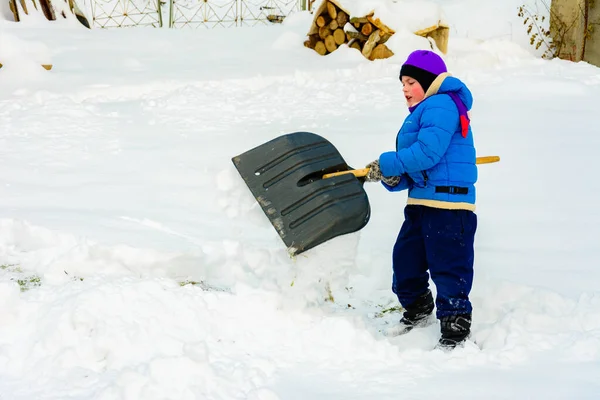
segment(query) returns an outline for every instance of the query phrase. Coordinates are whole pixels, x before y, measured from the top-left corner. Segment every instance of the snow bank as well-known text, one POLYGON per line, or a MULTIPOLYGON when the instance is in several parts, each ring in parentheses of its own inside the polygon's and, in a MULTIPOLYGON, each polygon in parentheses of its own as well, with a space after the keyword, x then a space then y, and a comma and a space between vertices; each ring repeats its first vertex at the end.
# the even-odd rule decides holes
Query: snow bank
MULTIPOLYGON (((433 398, 439 393, 425 384, 432 378, 451 381, 484 371, 478 393, 489 389, 491 375, 498 379, 513 370, 525 369, 531 376, 531 365, 552 356, 548 368, 535 364, 536 374, 552 374, 567 365, 594 363, 600 358, 600 338, 593 333, 600 331, 600 294, 587 292, 576 299, 565 298, 555 292, 507 282, 478 281, 472 297, 475 309, 474 338, 481 348, 471 344, 449 355, 431 350, 439 335, 437 324, 401 337, 386 338, 381 334, 396 324, 400 314, 375 305, 379 296, 373 291, 362 299, 358 288, 346 287, 346 295, 308 309, 282 300, 306 295, 312 285, 291 285, 286 294, 258 282, 270 280, 272 261, 264 251, 242 252, 229 249, 230 261, 248 266, 240 270, 233 284, 234 291, 187 280, 169 278, 178 265, 175 257, 140 249, 94 247, 82 248, 81 239, 15 221, 1 220, 0 225, 0 301, 4 305, 0 311, 0 389, 15 399, 73 398, 128 399, 195 398, 226 399, 279 399, 323 395, 360 398, 393 398, 399 387, 410 395, 433 398), (80 254, 76 263, 69 263, 69 254, 80 254), (377 377, 379 384, 374 387, 366 384, 377 377), (151 267, 160 263, 168 272, 151 267), (35 279, 34 270, 42 273, 35 279), (303 293, 293 294, 294 287, 303 293), (10 264, 18 258, 22 263, 10 264)), ((495 389, 496 393, 554 394, 573 371, 566 370, 557 384, 535 385, 524 381, 495 389)), ((307 277, 329 260, 323 254, 296 266, 307 277)), ((581 384, 568 390, 583 399, 594 392, 593 385, 581 384)), ((201 269, 211 258, 209 246, 205 246, 206 258, 193 260, 190 266, 201 269)), ((356 245, 347 242, 337 248, 328 248, 328 253, 345 252, 356 245)), ((228 269, 230 263, 222 259, 213 266, 228 269)), ((579 377, 592 376, 597 367, 579 377)))
POLYGON ((0 31, 0 62, 3 66, 0 69, 0 75, 5 79, 34 79, 43 77, 48 73, 41 65, 52 65, 50 48, 41 41, 24 40, 15 35, 0 31))
MULTIPOLYGON (((396 31, 404 30, 413 32, 436 25, 440 23, 446 23, 442 7, 434 2, 430 1, 412 0, 340 0, 339 3, 344 9, 348 11, 351 17, 360 17, 365 16, 373 12, 373 17, 378 18, 385 24, 396 31)), ((314 4, 312 8, 316 9, 318 5, 314 4)))
MULTIPOLYGON (((282 295, 282 305, 298 308, 323 304, 346 290, 349 276, 355 271, 355 251, 347 251, 356 247, 358 234, 337 239, 325 244, 310 255, 291 260, 279 251, 255 248, 234 240, 227 240, 220 242, 195 242, 201 249, 192 253, 168 253, 128 246, 107 246, 98 244, 84 238, 77 238, 14 220, 0 220, 0 264, 17 266, 32 276, 37 276, 47 284, 59 285, 76 278, 102 277, 106 279, 130 276, 168 278, 182 282, 197 282, 204 287, 235 292, 249 288, 264 290, 282 295)), ((174 235, 178 233, 152 221, 136 221, 130 218, 124 220, 135 222, 174 235)), ((244 212, 245 216, 263 222, 262 210, 254 210, 254 215, 244 212)))

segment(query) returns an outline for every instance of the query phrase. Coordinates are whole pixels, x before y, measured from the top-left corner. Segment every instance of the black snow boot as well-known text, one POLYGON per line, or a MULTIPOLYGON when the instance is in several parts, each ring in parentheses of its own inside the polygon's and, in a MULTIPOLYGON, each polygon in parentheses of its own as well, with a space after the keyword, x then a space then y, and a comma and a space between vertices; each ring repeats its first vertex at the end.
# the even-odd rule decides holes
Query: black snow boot
POLYGON ((442 317, 440 320, 441 324, 441 337, 436 347, 445 350, 451 350, 458 346, 462 345, 470 337, 471 319, 471 314, 464 314, 460 315, 454 315, 442 317))
POLYGON ((403 317, 400 321, 396 334, 399 335, 407 333, 416 327, 420 327, 428 325, 429 320, 434 308, 434 302, 431 291, 427 289, 427 292, 420 296, 411 304, 405 307, 405 312, 403 313, 403 317))

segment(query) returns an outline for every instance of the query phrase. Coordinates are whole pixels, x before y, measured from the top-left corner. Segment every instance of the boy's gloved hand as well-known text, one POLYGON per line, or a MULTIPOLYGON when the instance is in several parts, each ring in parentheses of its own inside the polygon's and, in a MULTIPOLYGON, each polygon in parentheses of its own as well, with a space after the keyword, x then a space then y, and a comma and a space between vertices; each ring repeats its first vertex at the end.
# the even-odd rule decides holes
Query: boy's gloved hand
POLYGON ((401 179, 401 177, 399 176, 393 176, 391 177, 382 177, 382 182, 391 187, 393 187, 399 184, 401 179))
POLYGON ((365 181, 370 182, 376 182, 383 181, 387 185, 392 187, 398 185, 401 178, 398 176, 388 177, 384 177, 381 172, 379 165, 379 160, 376 160, 366 165, 366 168, 369 168, 369 171, 365 177, 365 181))
POLYGON ((378 160, 376 160, 366 165, 365 168, 369 168, 369 170, 366 176, 365 177, 365 181, 368 182, 377 182, 381 181, 383 177, 381 173, 378 160))

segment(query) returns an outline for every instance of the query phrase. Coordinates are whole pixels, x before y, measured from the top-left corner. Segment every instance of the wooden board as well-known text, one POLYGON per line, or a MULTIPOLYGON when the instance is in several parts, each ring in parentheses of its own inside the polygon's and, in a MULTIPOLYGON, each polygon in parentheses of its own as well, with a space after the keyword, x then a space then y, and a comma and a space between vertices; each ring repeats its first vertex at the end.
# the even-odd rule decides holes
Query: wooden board
POLYGON ((439 24, 422 29, 413 33, 419 36, 427 38, 432 38, 440 51, 444 54, 446 54, 448 49, 449 33, 449 27, 442 23, 437 23, 439 24))
POLYGON ((13 14, 14 20, 15 22, 19 22, 20 20, 19 12, 16 0, 9 0, 9 7, 11 11, 13 14))

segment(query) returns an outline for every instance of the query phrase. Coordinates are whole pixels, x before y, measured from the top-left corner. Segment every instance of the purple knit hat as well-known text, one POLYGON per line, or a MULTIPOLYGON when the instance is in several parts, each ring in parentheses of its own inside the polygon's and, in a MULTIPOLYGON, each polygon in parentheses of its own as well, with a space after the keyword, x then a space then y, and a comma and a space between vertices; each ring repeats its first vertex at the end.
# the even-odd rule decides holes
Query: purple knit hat
POLYGON ((409 76, 417 80, 422 86, 426 93, 430 86, 437 76, 448 71, 447 70, 446 65, 440 56, 431 51, 425 50, 418 50, 411 53, 403 65, 400 72, 400 81, 403 76, 409 76))
MULTIPOLYGON (((400 80, 405 76, 409 76, 417 80, 420 84, 426 93, 435 79, 441 74, 447 72, 447 68, 441 57, 432 51, 424 50, 418 50, 411 53, 401 68, 400 75, 400 80)), ((458 94, 454 92, 448 92, 448 94, 456 105, 458 109, 461 128, 461 133, 463 137, 467 138, 470 121, 467 108, 461 100, 458 94)), ((411 112, 417 107, 415 106, 408 108, 411 112)))

